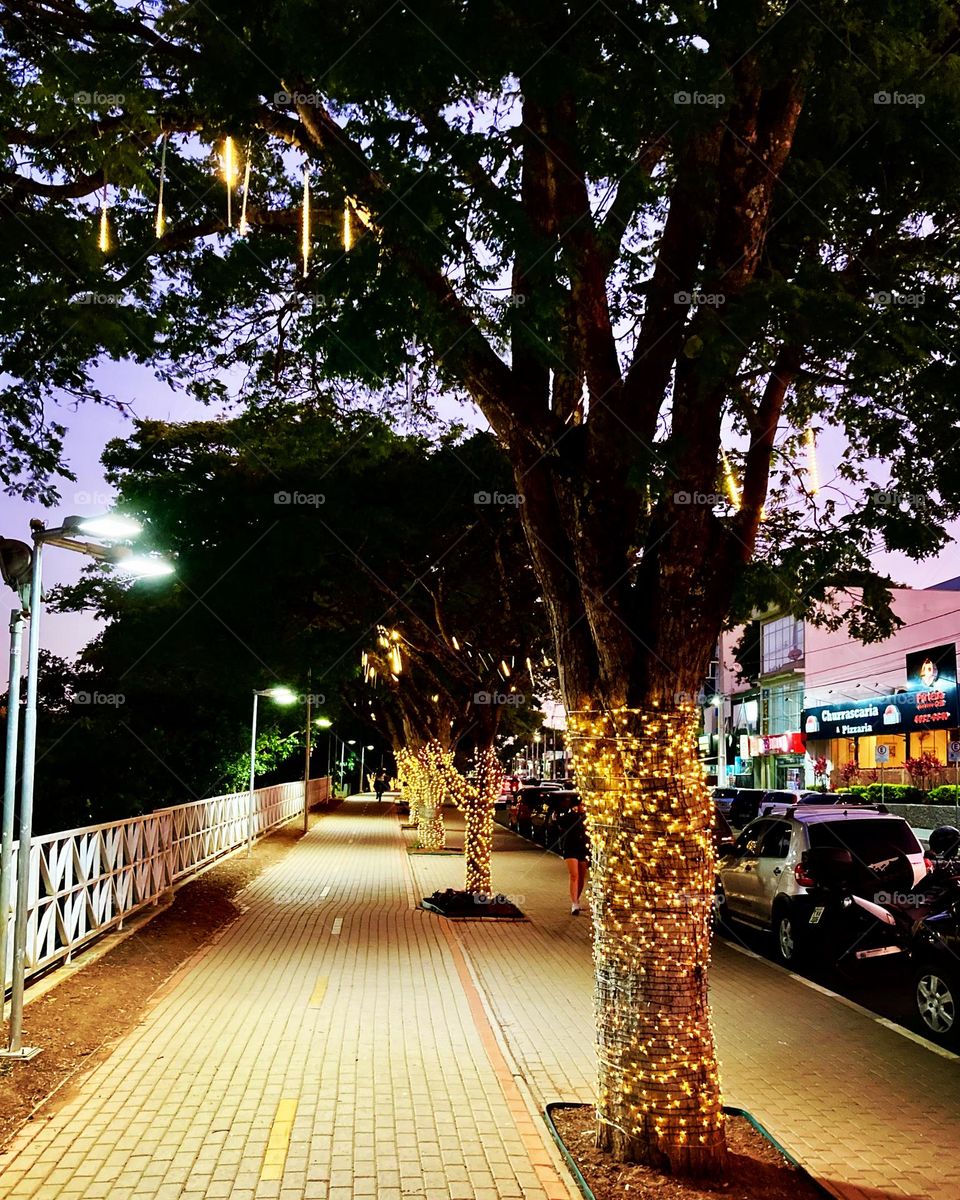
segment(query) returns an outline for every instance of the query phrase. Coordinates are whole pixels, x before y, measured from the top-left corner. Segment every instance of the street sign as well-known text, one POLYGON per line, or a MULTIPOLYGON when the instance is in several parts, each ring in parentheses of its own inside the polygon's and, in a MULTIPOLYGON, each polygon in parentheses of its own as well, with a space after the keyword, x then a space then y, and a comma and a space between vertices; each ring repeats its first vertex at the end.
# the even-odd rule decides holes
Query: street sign
POLYGON ((875 749, 875 759, 878 764, 885 764, 889 761, 890 753, 890 749, 889 744, 883 743, 877 743, 875 749))
POLYGON ((948 742, 947 757, 948 762, 953 763, 960 763, 960 741, 952 741, 948 742))

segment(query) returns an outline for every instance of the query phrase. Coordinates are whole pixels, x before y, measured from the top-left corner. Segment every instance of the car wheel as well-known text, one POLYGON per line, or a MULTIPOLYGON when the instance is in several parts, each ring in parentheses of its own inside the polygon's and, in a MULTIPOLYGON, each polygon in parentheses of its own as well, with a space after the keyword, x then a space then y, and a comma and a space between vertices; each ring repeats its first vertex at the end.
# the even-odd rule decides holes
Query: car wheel
POLYGON ((775 910, 773 926, 775 951, 778 961, 787 966, 796 966, 801 958, 801 945, 796 918, 793 912, 785 906, 775 910))
POLYGON ((935 964, 923 968, 915 974, 914 993, 916 1009, 923 1030, 926 1035, 941 1043, 954 1046, 960 1043, 960 975, 951 968, 935 964))

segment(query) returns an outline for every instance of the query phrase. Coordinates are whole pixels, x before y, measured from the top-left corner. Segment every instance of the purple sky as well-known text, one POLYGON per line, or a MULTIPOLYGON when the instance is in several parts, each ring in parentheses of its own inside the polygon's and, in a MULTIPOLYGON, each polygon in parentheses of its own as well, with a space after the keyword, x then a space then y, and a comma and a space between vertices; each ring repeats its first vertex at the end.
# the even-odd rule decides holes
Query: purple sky
MULTIPOLYGON (((66 515, 99 513, 110 507, 113 495, 105 482, 99 458, 106 443, 112 438, 129 436, 132 420, 114 411, 90 405, 57 414, 69 428, 66 445, 68 459, 77 476, 76 483, 62 484, 62 503, 54 510, 43 510, 38 504, 0 495, 0 535, 27 540, 29 518, 38 516, 53 524, 66 515)), ((131 405, 136 416, 175 420, 208 417, 213 411, 158 382, 149 371, 128 363, 107 367, 98 373, 98 382, 131 405)), ((960 574, 960 546, 955 540, 938 558, 916 563, 901 554, 876 554, 873 560, 878 569, 889 572, 896 581, 919 589, 960 574)), ((92 613, 44 613, 42 644, 53 652, 70 658, 98 632, 92 613)), ((45 584, 77 582, 86 559, 55 548, 45 558, 45 584)), ((820 477, 827 482, 845 446, 832 429, 819 446, 820 477)), ((3 588, 0 618, 5 629, 14 596, 3 588)), ((448 411, 444 416, 472 420, 461 407, 456 414, 448 411)), ((4 651, 2 677, 6 679, 6 655, 4 651)), ((960 530, 954 528, 954 537, 960 536, 960 530)))

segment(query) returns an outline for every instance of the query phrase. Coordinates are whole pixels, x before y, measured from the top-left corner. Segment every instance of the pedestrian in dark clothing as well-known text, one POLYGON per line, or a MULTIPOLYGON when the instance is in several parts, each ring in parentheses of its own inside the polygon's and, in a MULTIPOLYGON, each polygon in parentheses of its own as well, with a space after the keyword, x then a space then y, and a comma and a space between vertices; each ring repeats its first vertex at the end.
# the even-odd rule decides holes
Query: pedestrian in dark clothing
POLYGON ((560 852, 568 869, 571 906, 571 915, 579 915, 581 897, 585 886, 590 860, 590 845, 584 819, 584 808, 582 803, 577 803, 559 814, 557 820, 557 829, 560 852))
POLYGON ((383 795, 388 787, 388 781, 383 771, 380 771, 375 778, 374 783, 374 788, 376 795, 377 803, 382 802, 383 795))

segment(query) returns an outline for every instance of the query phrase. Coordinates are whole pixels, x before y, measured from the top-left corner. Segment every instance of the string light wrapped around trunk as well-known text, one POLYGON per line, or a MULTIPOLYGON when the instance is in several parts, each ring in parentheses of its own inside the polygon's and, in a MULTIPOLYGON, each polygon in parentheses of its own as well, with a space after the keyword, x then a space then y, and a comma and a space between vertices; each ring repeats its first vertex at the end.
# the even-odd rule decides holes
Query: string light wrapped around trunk
POLYGON ((599 1145, 628 1160, 644 1160, 681 1173, 713 1173, 722 1168, 725 1152, 723 1113, 713 1035, 708 1016, 706 990, 714 883, 713 814, 696 748, 696 711, 694 705, 652 706, 648 708, 570 713, 570 746, 592 847, 591 902, 594 938, 596 1020, 600 1074, 597 1108, 599 1145))
POLYGON ((481 749, 475 754, 474 767, 475 782, 468 780, 456 769, 452 752, 444 749, 439 742, 431 741, 421 752, 422 760, 464 816, 465 891, 474 894, 488 895, 492 892, 491 865, 495 803, 503 778, 503 770, 492 748, 481 749))

